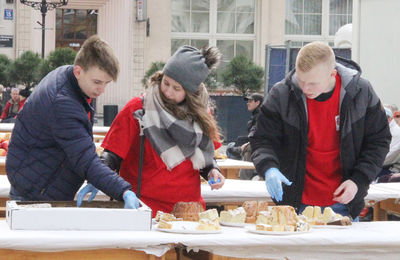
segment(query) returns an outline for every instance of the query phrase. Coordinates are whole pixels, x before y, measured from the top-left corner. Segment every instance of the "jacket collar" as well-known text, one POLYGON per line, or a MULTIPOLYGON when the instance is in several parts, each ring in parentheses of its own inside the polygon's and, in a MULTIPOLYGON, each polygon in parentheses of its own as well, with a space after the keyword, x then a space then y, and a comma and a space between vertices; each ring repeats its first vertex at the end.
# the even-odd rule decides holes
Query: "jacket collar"
POLYGON ((73 66, 70 66, 67 70, 67 76, 71 86, 79 101, 84 107, 87 113, 88 112, 94 113, 94 109, 88 102, 89 97, 83 93, 74 74, 73 73, 73 66))
MULTIPOLYGON (((341 98, 342 100, 344 94, 348 95, 353 98, 359 90, 358 84, 356 84, 360 78, 361 70, 358 64, 351 60, 339 57, 336 57, 336 68, 340 76, 342 81, 342 85, 341 98)), ((295 68, 289 72, 285 79, 286 83, 294 93, 297 99, 301 99, 305 100, 305 97, 303 93, 298 84, 295 68)))

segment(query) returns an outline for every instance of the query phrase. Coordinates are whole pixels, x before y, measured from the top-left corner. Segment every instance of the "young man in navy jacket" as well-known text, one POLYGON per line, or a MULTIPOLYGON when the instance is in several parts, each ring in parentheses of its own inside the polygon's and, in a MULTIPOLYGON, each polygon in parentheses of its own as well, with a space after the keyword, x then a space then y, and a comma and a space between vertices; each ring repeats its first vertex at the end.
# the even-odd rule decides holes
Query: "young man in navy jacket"
POLYGON ((125 208, 138 208, 139 202, 135 195, 131 190, 131 185, 102 163, 96 152, 92 130, 93 124, 89 115, 93 115, 94 111, 90 104, 90 99, 99 97, 104 91, 108 83, 117 79, 119 72, 119 63, 110 46, 97 36, 91 36, 83 45, 75 58, 74 65, 60 67, 51 72, 40 82, 26 102, 18 116, 13 130, 8 152, 6 168, 8 178, 11 184, 10 199, 31 200, 39 201, 48 200, 73 200, 76 193, 85 180, 116 200, 125 200, 125 208))

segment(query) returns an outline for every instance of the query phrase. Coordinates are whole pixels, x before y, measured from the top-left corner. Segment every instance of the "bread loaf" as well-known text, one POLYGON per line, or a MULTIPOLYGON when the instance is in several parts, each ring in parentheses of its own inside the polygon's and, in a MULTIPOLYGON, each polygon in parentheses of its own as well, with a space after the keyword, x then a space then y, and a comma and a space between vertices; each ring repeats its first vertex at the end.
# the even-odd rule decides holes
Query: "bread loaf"
POLYGON ((199 221, 199 213, 204 211, 202 204, 198 202, 179 202, 174 205, 174 207, 172 213, 176 218, 181 218, 185 221, 199 221))

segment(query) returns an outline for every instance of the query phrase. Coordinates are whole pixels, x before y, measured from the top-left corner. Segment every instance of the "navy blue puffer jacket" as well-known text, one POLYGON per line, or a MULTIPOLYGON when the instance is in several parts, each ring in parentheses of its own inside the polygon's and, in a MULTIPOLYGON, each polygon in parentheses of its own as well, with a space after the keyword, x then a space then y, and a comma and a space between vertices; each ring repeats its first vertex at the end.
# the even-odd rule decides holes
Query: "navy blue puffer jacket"
POLYGON ((93 142, 92 125, 88 117, 88 112, 93 113, 93 109, 87 102, 86 97, 81 90, 73 73, 73 66, 63 66, 49 73, 39 84, 18 115, 12 134, 6 161, 6 170, 8 178, 13 188, 26 200, 73 200, 75 194, 85 179, 96 187, 115 199, 122 200, 122 193, 131 188, 130 184, 124 180, 102 163, 95 151, 95 146, 93 142))

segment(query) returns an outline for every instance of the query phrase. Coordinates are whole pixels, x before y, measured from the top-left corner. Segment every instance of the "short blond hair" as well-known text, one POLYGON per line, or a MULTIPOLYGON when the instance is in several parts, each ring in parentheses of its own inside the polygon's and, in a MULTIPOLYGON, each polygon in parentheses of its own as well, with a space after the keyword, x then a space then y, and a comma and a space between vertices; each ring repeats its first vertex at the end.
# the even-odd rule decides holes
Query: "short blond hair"
POLYGON ((109 44, 96 35, 93 35, 85 41, 75 58, 74 65, 78 65, 86 71, 92 67, 97 67, 108 74, 116 81, 118 77, 119 71, 119 63, 112 49, 109 44))
POLYGON ((296 70, 301 70, 299 71, 305 72, 309 71, 317 65, 324 63, 333 70, 335 66, 335 56, 333 51, 331 47, 327 44, 319 41, 315 41, 308 44, 302 47, 299 52, 296 59, 296 70))

